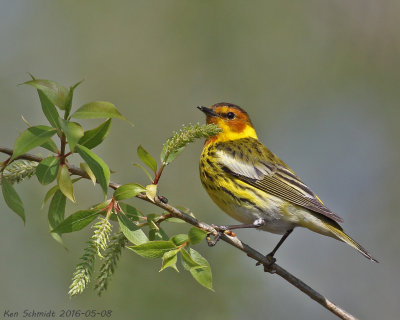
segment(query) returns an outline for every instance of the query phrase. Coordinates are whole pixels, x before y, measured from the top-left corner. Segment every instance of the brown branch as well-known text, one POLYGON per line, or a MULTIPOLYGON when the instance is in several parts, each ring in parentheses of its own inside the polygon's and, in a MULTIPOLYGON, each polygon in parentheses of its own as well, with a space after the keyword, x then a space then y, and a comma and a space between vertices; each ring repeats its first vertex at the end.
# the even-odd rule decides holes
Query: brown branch
MULTIPOLYGON (((269 268, 268 272, 278 275, 306 294, 325 308, 342 319, 349 320, 355 320, 356 318, 332 302, 277 264, 273 263, 269 268)), ((170 216, 178 218, 215 236, 217 232, 212 226, 198 220, 186 214, 174 207, 161 201, 157 198, 153 201, 148 198, 145 194, 138 194, 136 197, 142 200, 152 203, 168 212, 170 216)), ((233 237, 223 234, 219 239, 233 246, 247 254, 247 256, 263 264, 268 265, 272 262, 267 257, 241 241, 237 237, 233 237)), ((73 166, 69 166, 69 171, 73 174, 89 179, 88 175, 79 168, 73 166)), ((33 161, 40 162, 42 158, 29 154, 25 154, 17 158, 33 161)), ((13 149, 5 148, 0 147, 0 152, 7 154, 12 155, 13 149)), ((113 189, 117 189, 121 185, 111 181, 108 186, 113 189)))
MULTIPOLYGON (((30 154, 25 154, 15 158, 18 159, 22 159, 36 162, 40 162, 43 158, 30 154)), ((6 154, 7 154, 11 156, 13 154, 13 150, 9 148, 0 147, 0 152, 6 154)))
POLYGON ((164 169, 165 168, 165 164, 163 163, 160 168, 156 175, 154 180, 153 183, 153 184, 157 185, 164 169))

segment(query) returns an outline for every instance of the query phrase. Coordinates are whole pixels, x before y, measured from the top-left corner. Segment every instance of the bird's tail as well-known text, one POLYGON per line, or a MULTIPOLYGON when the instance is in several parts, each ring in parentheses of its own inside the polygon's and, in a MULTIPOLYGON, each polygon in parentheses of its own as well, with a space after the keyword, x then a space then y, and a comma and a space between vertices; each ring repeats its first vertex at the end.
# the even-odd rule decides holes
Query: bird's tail
POLYGON ((367 258, 377 263, 379 263, 379 261, 377 260, 368 253, 366 249, 365 249, 358 243, 346 234, 345 232, 338 228, 332 225, 328 225, 329 230, 333 233, 336 238, 348 244, 354 248, 367 258))

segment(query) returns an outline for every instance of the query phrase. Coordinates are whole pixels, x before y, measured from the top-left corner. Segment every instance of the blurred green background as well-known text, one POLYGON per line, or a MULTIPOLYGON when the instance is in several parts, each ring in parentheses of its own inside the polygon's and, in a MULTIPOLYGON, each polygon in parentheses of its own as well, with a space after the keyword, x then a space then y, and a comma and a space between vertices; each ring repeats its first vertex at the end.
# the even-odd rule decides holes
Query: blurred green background
MULTIPOLYGON (((25 127, 21 114, 33 124, 45 123, 35 89, 16 85, 30 79, 28 73, 69 86, 85 77, 85 82, 76 90, 75 107, 94 100, 112 101, 136 127, 114 120, 109 138, 96 151, 116 172, 112 178, 121 183, 133 182, 146 183, 146 176, 130 164, 137 161, 136 148, 140 143, 157 158, 163 142, 183 124, 204 122, 204 116, 194 107, 224 101, 240 105, 250 113, 261 140, 294 169, 331 209, 343 216, 345 230, 382 262, 373 264, 344 244, 298 228, 277 254, 278 263, 348 311, 363 319, 398 319, 400 257, 398 229, 400 106, 400 29, 399 24, 400 2, 394 0, 318 1, 60 1, 1 1, 0 6, 0 74, 1 146, 12 147, 14 140, 25 127)), ((70 299, 67 294, 72 273, 90 234, 88 229, 64 237, 69 253, 53 241, 48 232, 47 209, 40 209, 45 190, 35 179, 17 186, 26 207, 27 220, 26 227, 1 201, 0 318, 4 311, 82 309, 113 310, 113 319, 336 319, 329 312, 278 277, 265 273, 242 253, 223 243, 211 249, 203 244, 197 248, 210 262, 213 270, 215 293, 202 288, 184 271, 177 273, 171 269, 159 273, 160 263, 144 259, 125 251, 108 290, 100 299, 90 287, 80 296, 70 299)), ((172 204, 190 207, 199 218, 209 223, 228 224, 234 222, 213 204, 201 186, 198 176, 198 161, 203 142, 191 145, 167 168, 160 184, 160 191, 172 204)), ((240 238, 262 252, 269 252, 278 240, 279 236, 254 231, 237 231, 240 238)), ((82 182, 77 189, 79 206, 68 204, 69 213, 102 200, 100 188, 93 189, 89 182, 82 182)), ((161 213, 155 208, 133 200, 134 205, 148 213, 161 213)), ((167 227, 170 232, 185 232, 187 226, 167 227)), ((93 127, 99 122, 86 120, 87 127, 93 127)))

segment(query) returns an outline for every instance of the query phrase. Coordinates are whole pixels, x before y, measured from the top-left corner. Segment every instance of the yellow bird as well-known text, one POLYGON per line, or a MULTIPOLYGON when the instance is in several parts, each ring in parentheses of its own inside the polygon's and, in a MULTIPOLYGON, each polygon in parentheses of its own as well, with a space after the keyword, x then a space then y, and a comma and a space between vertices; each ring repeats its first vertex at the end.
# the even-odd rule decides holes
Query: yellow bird
POLYGON ((205 189, 214 202, 224 211, 233 218, 243 224, 221 227, 220 231, 242 228, 256 228, 277 234, 283 234, 282 238, 268 256, 272 258, 278 249, 294 228, 300 226, 347 243, 369 259, 378 262, 359 244, 345 233, 339 224, 343 219, 326 207, 314 192, 310 190, 287 165, 258 140, 257 136, 247 112, 238 106, 228 103, 218 103, 208 107, 198 107, 206 116, 206 124, 215 124, 221 128, 222 132, 206 140, 200 159, 200 178, 205 189))

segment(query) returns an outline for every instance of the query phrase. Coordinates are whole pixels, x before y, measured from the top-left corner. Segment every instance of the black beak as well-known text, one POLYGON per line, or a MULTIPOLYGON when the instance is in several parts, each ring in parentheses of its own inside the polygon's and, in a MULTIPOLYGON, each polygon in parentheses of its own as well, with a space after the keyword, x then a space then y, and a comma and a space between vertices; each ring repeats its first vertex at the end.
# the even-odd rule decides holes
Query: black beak
POLYGON ((218 115, 215 111, 210 108, 203 106, 198 106, 197 108, 203 112, 207 115, 217 117, 218 115))

